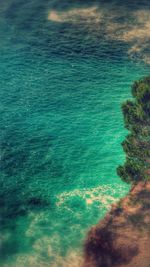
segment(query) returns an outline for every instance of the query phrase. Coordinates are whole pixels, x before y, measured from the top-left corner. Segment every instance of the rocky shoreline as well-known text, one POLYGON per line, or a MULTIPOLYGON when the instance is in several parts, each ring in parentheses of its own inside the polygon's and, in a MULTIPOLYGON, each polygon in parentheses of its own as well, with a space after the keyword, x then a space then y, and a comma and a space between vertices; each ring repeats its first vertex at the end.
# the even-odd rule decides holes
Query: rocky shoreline
POLYGON ((87 239, 85 243, 85 250, 84 267, 150 267, 150 255, 149 251, 150 243, 150 182, 148 181, 146 182, 140 182, 133 186, 130 191, 128 195, 119 201, 119 203, 113 205, 111 210, 99 224, 95 226, 89 231, 87 239))

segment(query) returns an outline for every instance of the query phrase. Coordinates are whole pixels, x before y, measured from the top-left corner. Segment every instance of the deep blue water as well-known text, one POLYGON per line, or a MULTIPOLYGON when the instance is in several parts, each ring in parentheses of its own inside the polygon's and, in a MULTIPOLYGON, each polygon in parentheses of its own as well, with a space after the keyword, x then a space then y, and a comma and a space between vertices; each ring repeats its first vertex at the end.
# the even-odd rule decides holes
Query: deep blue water
POLYGON ((39 266, 64 267, 79 267, 82 253, 82 246, 88 229, 102 218, 112 203, 128 192, 129 186, 123 183, 116 174, 116 168, 124 159, 121 143, 127 133, 124 128, 121 110, 121 103, 131 97, 130 87, 134 80, 149 74, 149 50, 147 32, 142 38, 132 37, 135 33, 134 27, 142 25, 146 32, 147 27, 149 21, 144 19, 147 15, 150 7, 148 1, 125 3, 117 1, 85 1, 76 1, 1 0, 0 15, 0 57, 1 127, 1 177, 0 190, 2 218, 1 223, 1 266, 8 267, 35 267, 39 266))

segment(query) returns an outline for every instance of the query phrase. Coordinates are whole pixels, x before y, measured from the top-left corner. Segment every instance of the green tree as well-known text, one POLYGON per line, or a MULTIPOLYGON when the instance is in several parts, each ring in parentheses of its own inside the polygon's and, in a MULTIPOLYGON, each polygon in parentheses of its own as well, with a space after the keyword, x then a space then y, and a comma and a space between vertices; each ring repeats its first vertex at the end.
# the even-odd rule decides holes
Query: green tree
POLYGON ((122 144, 124 151, 126 154, 126 161, 124 165, 117 168, 117 173, 122 179, 128 183, 135 183, 139 181, 150 180, 150 76, 138 81, 133 84, 132 89, 133 100, 129 100, 122 104, 122 109, 124 116, 125 127, 129 130, 129 134, 123 142, 122 144))

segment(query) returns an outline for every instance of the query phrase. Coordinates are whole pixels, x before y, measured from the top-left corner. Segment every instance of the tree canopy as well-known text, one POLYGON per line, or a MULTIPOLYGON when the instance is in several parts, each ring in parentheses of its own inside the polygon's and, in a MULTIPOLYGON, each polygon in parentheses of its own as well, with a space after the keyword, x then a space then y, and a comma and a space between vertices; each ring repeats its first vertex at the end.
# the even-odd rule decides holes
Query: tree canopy
POLYGON ((150 180, 150 76, 149 76, 141 80, 137 81, 133 84, 132 89, 133 100, 129 100, 122 104, 122 109, 124 117, 125 126, 129 131, 128 135, 122 144, 124 151, 126 154, 126 161, 124 165, 117 168, 117 173, 122 179, 128 183, 135 183, 139 181, 150 180))

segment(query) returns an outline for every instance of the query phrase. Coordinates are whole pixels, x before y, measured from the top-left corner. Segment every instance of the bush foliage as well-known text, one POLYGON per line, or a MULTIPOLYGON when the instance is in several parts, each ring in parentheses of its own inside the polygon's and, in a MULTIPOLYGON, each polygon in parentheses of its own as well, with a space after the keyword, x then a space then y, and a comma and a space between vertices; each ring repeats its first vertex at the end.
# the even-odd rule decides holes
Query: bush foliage
POLYGON ((150 180, 150 76, 135 82, 133 86, 132 85, 132 90, 133 100, 129 100, 122 104, 122 109, 124 117, 125 126, 130 132, 126 139, 122 144, 124 150, 126 154, 126 161, 124 165, 117 168, 117 173, 122 179, 128 183, 135 183, 139 181, 150 180))

